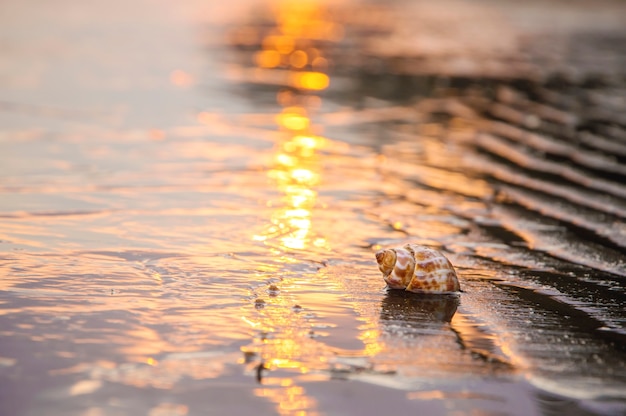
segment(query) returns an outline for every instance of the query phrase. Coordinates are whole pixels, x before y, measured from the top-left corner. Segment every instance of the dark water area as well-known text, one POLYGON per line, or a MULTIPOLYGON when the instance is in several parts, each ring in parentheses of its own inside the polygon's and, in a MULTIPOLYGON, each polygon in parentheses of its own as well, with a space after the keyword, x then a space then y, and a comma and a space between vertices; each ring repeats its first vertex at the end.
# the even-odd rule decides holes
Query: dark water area
POLYGON ((459 2, 233 2, 224 6, 201 1, 7 2, 0 5, 0 393, 0 415, 346 415, 357 414, 620 415, 626 413, 626 32, 622 26, 626 8, 622 2, 459 2), (386 289, 373 253, 408 243, 428 245, 444 252, 456 268, 463 291, 457 295, 421 295, 386 289))

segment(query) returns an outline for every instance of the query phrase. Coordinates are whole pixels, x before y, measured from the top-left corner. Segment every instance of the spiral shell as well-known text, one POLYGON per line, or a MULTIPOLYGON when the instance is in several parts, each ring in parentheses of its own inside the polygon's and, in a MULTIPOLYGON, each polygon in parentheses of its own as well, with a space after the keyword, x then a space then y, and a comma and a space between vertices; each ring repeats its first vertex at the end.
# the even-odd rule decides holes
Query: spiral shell
POLYGON ((403 289, 407 291, 418 293, 444 293, 460 291, 460 285, 455 271, 449 260, 438 251, 424 246, 408 244, 403 247, 381 250, 376 253, 376 259, 384 280, 390 289, 403 289))

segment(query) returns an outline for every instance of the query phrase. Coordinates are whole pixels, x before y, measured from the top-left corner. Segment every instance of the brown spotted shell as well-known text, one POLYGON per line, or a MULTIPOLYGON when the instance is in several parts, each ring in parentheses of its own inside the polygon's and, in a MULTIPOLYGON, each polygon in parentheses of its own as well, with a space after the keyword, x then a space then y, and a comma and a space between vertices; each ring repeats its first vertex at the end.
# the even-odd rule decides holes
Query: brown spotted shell
POLYGON ((455 271, 451 263, 443 254, 436 250, 420 245, 408 244, 400 248, 381 250, 376 253, 376 259, 380 270, 383 274, 383 278, 389 287, 393 289, 403 289, 407 291, 418 293, 446 293, 460 291, 460 285, 455 271))

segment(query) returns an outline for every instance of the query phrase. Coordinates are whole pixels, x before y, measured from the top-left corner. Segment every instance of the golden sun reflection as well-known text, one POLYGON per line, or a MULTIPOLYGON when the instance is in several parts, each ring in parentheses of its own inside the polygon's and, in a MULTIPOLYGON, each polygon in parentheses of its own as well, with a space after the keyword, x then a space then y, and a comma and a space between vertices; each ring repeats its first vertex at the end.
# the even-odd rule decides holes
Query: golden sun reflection
MULTIPOLYGON (((341 39, 343 32, 342 26, 329 21, 325 10, 318 1, 283 1, 275 4, 273 10, 276 25, 268 30, 259 42, 260 50, 253 54, 254 78, 259 81, 271 80, 280 86, 275 99, 282 109, 273 117, 281 136, 275 143, 271 164, 266 175, 280 195, 276 200, 267 201, 266 205, 273 209, 265 226, 251 239, 266 244, 281 262, 296 261, 283 253, 290 250, 328 249, 326 239, 323 234, 315 232, 315 212, 318 206, 318 193, 316 189, 322 179, 322 167, 320 152, 327 144, 327 139, 320 135, 321 127, 313 123, 314 113, 321 105, 319 93, 329 87, 330 79, 326 72, 331 61, 324 56, 323 44, 341 39)), ((271 300, 271 306, 256 308, 256 315, 241 318, 255 330, 270 334, 275 327, 284 328, 277 338, 263 336, 250 347, 259 354, 261 362, 257 368, 257 377, 263 385, 256 390, 256 394, 275 403, 278 414, 315 414, 316 403, 296 381, 295 377, 271 376, 276 369, 298 374, 309 374, 312 366, 324 366, 324 359, 321 355, 318 362, 303 362, 302 356, 317 356, 311 350, 316 344, 309 336, 308 329, 296 325, 298 313, 291 310, 284 295, 271 300)))
MULTIPOLYGON (((306 115, 302 107, 295 113, 292 108, 282 113, 277 119, 280 126, 291 134, 286 140, 277 145, 273 168, 268 171, 267 176, 274 181, 282 196, 279 207, 272 216, 269 225, 261 236, 255 236, 254 240, 265 241, 278 238, 281 248, 303 250, 311 245, 312 215, 317 199, 317 193, 314 188, 320 181, 320 163, 316 151, 324 146, 325 138, 304 133, 310 124, 310 120, 306 115)), ((315 238, 315 245, 320 245, 320 238, 315 238)))
POLYGON ((273 11, 277 23, 260 42, 261 50, 254 54, 253 60, 258 69, 286 73, 284 88, 277 92, 277 102, 284 108, 275 118, 276 125, 284 134, 282 140, 276 144, 272 168, 266 173, 283 196, 278 203, 270 201, 267 206, 277 206, 262 234, 253 235, 253 239, 281 249, 302 250, 312 247, 324 248, 327 244, 325 238, 313 234, 313 213, 317 199, 316 187, 321 181, 321 166, 318 153, 326 144, 326 139, 314 132, 320 128, 312 123, 311 114, 321 103, 321 98, 313 93, 327 89, 330 84, 330 77, 322 71, 327 68, 328 62, 318 44, 322 42, 335 41, 343 37, 343 30, 341 26, 327 19, 324 8, 316 1, 286 2, 276 4, 273 11))

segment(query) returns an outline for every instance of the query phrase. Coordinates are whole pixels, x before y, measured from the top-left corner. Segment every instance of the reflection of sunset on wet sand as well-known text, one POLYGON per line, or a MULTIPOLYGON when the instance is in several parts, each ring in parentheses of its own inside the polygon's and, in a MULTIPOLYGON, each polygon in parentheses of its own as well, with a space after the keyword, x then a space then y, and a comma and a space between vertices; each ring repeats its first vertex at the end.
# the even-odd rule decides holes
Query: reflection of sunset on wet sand
MULTIPOLYGON (((281 195, 278 201, 268 201, 268 206, 274 211, 268 224, 260 235, 254 235, 253 239, 281 251, 306 250, 313 246, 326 249, 325 230, 319 230, 313 222, 314 212, 319 207, 316 188, 322 179, 322 166, 320 153, 327 139, 316 134, 321 128, 312 124, 310 114, 321 105, 321 97, 310 93, 321 91, 328 87, 328 76, 322 72, 314 72, 305 68, 318 70, 321 62, 326 70, 326 60, 313 42, 320 41, 329 35, 327 27, 333 23, 320 20, 319 13, 322 9, 313 3, 282 2, 276 8, 276 26, 261 40, 262 50, 255 54, 254 61, 265 77, 271 71, 279 71, 289 89, 279 89, 276 99, 282 109, 275 119, 282 136, 276 143, 272 169, 266 173, 281 195)), ((306 394, 306 390, 291 377, 272 377, 273 372, 283 370, 308 375, 311 371, 318 372, 327 366, 327 356, 322 345, 317 346, 313 339, 314 331, 306 328, 306 323, 294 324, 301 312, 299 305, 289 305, 282 296, 273 296, 271 304, 263 308, 260 324, 264 327, 260 342, 247 347, 244 352, 258 354, 257 369, 260 382, 266 387, 256 389, 254 393, 275 403, 277 413, 282 415, 303 414, 316 414, 316 400, 306 394), (305 357, 318 356, 319 361, 313 363, 305 357)), ((282 279, 281 285, 284 291, 291 279, 282 279)), ((243 319, 250 323, 253 317, 243 319)))
MULTIPOLYGON (((585 78, 585 66, 551 79, 545 53, 534 62, 528 16, 545 15, 541 5, 507 8, 499 2, 355 2, 289 1, 181 2, 65 0, 56 5, 26 0, 0 5, 0 36, 6 63, 0 66, 0 403, 0 415, 111 415, 500 414, 528 415, 592 409, 618 414, 626 407, 626 357, 618 347, 623 340, 624 305, 623 218, 623 147, 619 122, 618 77, 585 78), (463 291, 453 295, 424 296, 386 288, 374 253, 409 243, 428 245, 444 253, 455 266, 463 291)), ((611 67, 608 50, 588 45, 587 36, 565 37, 557 44, 546 26, 537 45, 607 53, 602 69, 611 67)), ((586 29, 614 30, 611 16, 585 8, 586 29)), ((573 7, 565 20, 574 27, 581 10, 573 7)))
POLYGON ((279 238, 281 247, 288 249, 306 249, 311 244, 320 247, 325 245, 325 238, 319 237, 311 241, 312 212, 316 205, 317 192, 314 187, 320 182, 320 171, 321 167, 318 152, 323 146, 325 139, 319 136, 305 135, 308 130, 308 118, 301 114, 293 113, 294 109, 288 109, 279 118, 281 126, 285 128, 288 135, 285 140, 277 144, 278 148, 274 160, 275 168, 268 171, 268 177, 275 182, 278 190, 285 195, 277 202, 268 202, 269 206, 278 210, 272 216, 271 225, 268 226, 263 235, 257 235, 253 238, 258 241, 266 241, 270 245, 274 239, 279 238), (305 119, 306 128, 294 128, 294 123, 302 123, 305 119), (292 117, 298 117, 296 122, 292 117))
MULTIPOLYGON (((321 165, 319 151, 323 149, 326 139, 316 134, 321 128, 312 124, 310 114, 321 105, 321 97, 311 94, 326 89, 329 84, 329 77, 324 72, 328 65, 323 53, 318 47, 321 41, 335 41, 340 39, 340 26, 324 17, 326 10, 315 2, 278 2, 274 8, 276 26, 268 31, 260 41, 262 49, 254 54, 254 63, 260 68, 264 68, 268 71, 283 71, 286 75, 286 85, 293 88, 284 88, 278 91, 276 99, 283 109, 274 119, 283 134, 276 146, 273 169, 268 171, 268 177, 275 181, 277 188, 284 196, 277 202, 267 202, 275 211, 269 225, 262 235, 255 235, 254 240, 263 241, 270 245, 278 238, 280 248, 304 250, 311 246, 326 247, 325 237, 314 237, 312 219, 317 197, 316 186, 320 183, 321 165)), ((243 28, 234 34, 244 33, 247 29, 243 28)))
MULTIPOLYGON (((329 352, 327 342, 333 343, 333 335, 327 331, 314 329, 317 325, 308 322, 325 318, 324 307, 303 320, 301 315, 307 315, 296 302, 305 304, 340 305, 347 302, 336 295, 317 293, 312 303, 307 289, 299 285, 296 277, 283 277, 276 284, 293 296, 272 294, 265 300, 260 296, 256 314, 241 318, 258 332, 259 339, 242 350, 247 357, 257 357, 248 364, 249 371, 256 371, 264 388, 257 389, 256 394, 276 402, 278 413, 315 412, 316 402, 301 384, 312 376, 317 379, 330 369, 330 377, 370 377, 384 381, 400 363, 411 362, 411 374, 437 376, 449 372, 462 361, 464 366, 473 366, 473 359, 461 349, 447 350, 445 355, 438 353, 438 345, 458 338, 463 346, 464 327, 452 330, 449 323, 456 311, 459 300, 456 296, 417 299, 392 292, 383 300, 381 316, 360 317, 364 327, 356 334, 362 344, 345 350, 333 346, 329 352), (399 342, 398 336, 411 337, 411 325, 415 325, 415 336, 424 341, 419 344, 399 342), (272 376, 283 373, 282 377, 272 376)), ((322 210, 317 191, 324 179, 323 150, 329 140, 317 134, 323 126, 313 124, 311 115, 321 106, 322 98, 306 90, 324 90, 327 82, 317 88, 286 82, 295 89, 280 89, 276 99, 281 108, 275 119, 282 136, 274 147, 273 168, 266 173, 282 195, 278 201, 269 201, 267 206, 273 210, 270 222, 261 233, 252 238, 279 251, 310 250, 315 247, 328 249, 325 236, 333 234, 333 230, 323 228, 325 224, 313 221, 317 210, 322 210)), ((260 68, 289 71, 299 76, 308 61, 306 53, 295 47, 309 40, 306 27, 297 27, 295 23, 311 21, 311 16, 300 16, 302 9, 288 5, 278 11, 277 25, 260 43, 263 49, 255 54, 254 62, 260 68), (281 25, 281 21, 290 22, 286 28, 281 25)), ((306 277, 332 292, 345 290, 344 282, 333 282, 338 276, 331 272, 322 278, 306 277)), ((429 237, 436 238, 447 232, 455 232, 439 225, 429 237)), ((326 59, 320 49, 315 48, 316 59, 326 59)), ((409 225, 395 222, 392 228, 401 229, 409 225)), ((278 79, 270 72, 264 72, 266 79, 278 79)), ((287 74, 286 80, 296 79, 295 75, 287 74)), ((440 393, 445 400, 446 394, 440 393)))

